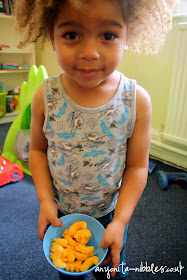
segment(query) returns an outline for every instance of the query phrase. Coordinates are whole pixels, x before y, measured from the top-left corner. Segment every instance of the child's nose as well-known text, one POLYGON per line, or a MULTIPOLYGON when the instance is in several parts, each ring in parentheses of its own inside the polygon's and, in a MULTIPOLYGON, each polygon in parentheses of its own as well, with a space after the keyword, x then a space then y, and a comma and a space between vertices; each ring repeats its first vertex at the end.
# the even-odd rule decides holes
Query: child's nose
POLYGON ((93 41, 95 40, 89 40, 89 39, 82 42, 79 53, 80 58, 83 59, 90 61, 91 60, 95 60, 99 58, 99 48, 97 42, 93 41))

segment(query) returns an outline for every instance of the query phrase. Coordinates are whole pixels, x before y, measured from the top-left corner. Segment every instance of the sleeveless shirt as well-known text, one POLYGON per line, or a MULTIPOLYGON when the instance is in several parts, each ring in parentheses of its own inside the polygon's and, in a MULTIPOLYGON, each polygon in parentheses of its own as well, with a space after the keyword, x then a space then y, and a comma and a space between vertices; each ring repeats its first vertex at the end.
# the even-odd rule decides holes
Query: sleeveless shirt
POLYGON ((65 214, 78 213, 82 213, 90 215, 96 218, 103 216, 114 210, 116 205, 121 182, 125 168, 127 147, 127 141, 131 137, 134 127, 136 115, 136 81, 126 77, 120 72, 120 82, 117 90, 113 98, 104 105, 97 108, 88 108, 82 107, 73 101, 68 95, 63 87, 61 80, 61 75, 45 79, 43 86, 43 93, 45 108, 45 120, 43 130, 48 143, 47 157, 54 187, 54 198, 60 211, 65 214))

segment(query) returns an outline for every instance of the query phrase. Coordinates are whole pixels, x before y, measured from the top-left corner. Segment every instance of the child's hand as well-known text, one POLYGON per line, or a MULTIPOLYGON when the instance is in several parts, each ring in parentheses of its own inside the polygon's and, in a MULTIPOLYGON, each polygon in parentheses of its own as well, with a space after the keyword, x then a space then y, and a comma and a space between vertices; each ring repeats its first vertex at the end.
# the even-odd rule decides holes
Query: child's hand
MULTIPOLYGON (((106 265, 112 261, 113 263, 113 268, 118 268, 120 260, 120 254, 123 247, 123 242, 125 227, 125 225, 121 223, 121 222, 117 220, 114 220, 110 223, 109 223, 105 231, 103 236, 103 240, 101 241, 100 246, 104 249, 110 247, 111 251, 110 250, 110 255, 107 255, 106 259, 103 261, 101 265, 106 265)), ((116 272, 110 272, 113 278, 116 272)))
POLYGON ((63 225, 61 220, 57 218, 58 209, 56 203, 53 201, 45 201, 40 203, 40 211, 38 223, 38 234, 40 239, 43 240, 45 233, 47 229, 50 225, 51 224, 56 227, 60 227, 63 225))

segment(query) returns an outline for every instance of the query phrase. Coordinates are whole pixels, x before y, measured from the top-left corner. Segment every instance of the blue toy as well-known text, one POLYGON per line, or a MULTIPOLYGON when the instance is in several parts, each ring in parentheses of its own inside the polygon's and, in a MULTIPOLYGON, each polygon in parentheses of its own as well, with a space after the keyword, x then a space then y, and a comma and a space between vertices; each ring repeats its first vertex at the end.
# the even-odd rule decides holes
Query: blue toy
POLYGON ((181 182, 186 183, 187 181, 187 173, 183 172, 179 173, 169 172, 167 173, 162 171, 158 171, 157 173, 157 177, 158 183, 161 189, 163 189, 163 190, 168 188, 168 183, 171 182, 181 182))
POLYGON ((157 164, 151 161, 149 161, 148 174, 149 175, 152 173, 156 165, 157 164))

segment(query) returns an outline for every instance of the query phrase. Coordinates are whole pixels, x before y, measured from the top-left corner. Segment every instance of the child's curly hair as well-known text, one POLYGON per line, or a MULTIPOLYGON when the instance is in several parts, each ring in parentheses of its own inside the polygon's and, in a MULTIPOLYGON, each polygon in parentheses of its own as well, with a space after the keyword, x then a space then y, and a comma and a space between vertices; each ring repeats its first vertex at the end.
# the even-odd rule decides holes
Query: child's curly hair
MULTIPOLYGON (((128 39, 129 49, 137 53, 143 50, 147 53, 157 53, 164 41, 166 32, 172 28, 172 17, 171 12, 175 5, 175 0, 113 0, 118 2, 122 10, 124 19, 127 25, 128 31, 128 39)), ((49 38, 49 30, 54 23, 54 21, 57 16, 61 2, 67 0, 15 0, 15 16, 18 29, 25 29, 26 33, 25 40, 19 44, 19 47, 25 46, 29 43, 36 42, 38 38, 42 36, 44 42, 47 37, 49 38)), ((79 9, 83 8, 88 2, 94 0, 68 0, 79 9)))

